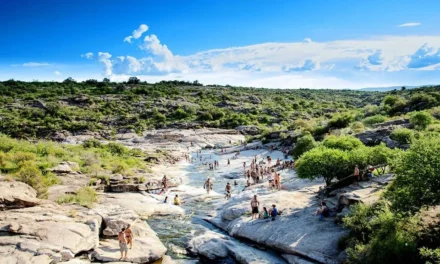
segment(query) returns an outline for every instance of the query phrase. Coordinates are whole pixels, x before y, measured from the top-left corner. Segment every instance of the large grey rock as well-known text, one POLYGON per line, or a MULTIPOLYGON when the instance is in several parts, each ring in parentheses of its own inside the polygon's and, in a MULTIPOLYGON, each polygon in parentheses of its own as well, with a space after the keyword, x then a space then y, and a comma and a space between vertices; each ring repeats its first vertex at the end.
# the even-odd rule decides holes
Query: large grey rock
POLYGON ((231 258, 239 263, 250 264, 285 264, 285 260, 280 257, 258 249, 244 245, 223 235, 209 231, 191 239, 188 243, 187 248, 194 254, 201 256, 211 261, 231 258))
POLYGON ((26 184, 21 182, 13 181, 12 182, 6 181, 0 181, 0 211, 2 208, 7 209, 12 209, 30 207, 40 204, 40 200, 36 198, 36 192, 33 188, 26 184))
POLYGON ((48 169, 48 171, 51 171, 55 173, 64 174, 72 173, 79 168, 79 164, 75 162, 65 161, 66 162, 62 162, 58 165, 52 168, 48 169))
POLYGON ((95 212, 102 216, 104 222, 105 228, 103 231, 103 236, 116 236, 120 232, 122 228, 126 228, 130 224, 140 217, 132 210, 122 207, 118 205, 105 204, 101 204, 94 208, 95 212))
POLYGON ((258 135, 260 133, 260 129, 256 126, 252 125, 242 125, 244 126, 239 126, 235 128, 236 130, 245 135, 258 135))
MULTIPOLYGON (((134 235, 133 248, 128 251, 128 262, 139 263, 150 263, 160 259, 164 256, 167 250, 155 233, 148 225, 145 221, 137 220, 130 224, 132 224, 131 228, 134 235)), ((117 239, 105 239, 100 241, 100 245, 91 254, 93 259, 100 261, 107 262, 118 261, 120 257, 119 246, 117 239)))

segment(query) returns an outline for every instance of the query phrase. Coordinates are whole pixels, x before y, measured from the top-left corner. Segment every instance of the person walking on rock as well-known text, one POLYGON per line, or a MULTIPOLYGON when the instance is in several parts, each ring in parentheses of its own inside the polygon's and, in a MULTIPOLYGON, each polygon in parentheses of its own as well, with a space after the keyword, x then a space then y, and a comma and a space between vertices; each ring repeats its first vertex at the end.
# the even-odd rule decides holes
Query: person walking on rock
POLYGON ((125 231, 125 228, 121 228, 123 229, 118 233, 118 239, 120 248, 121 256, 119 260, 122 260, 127 258, 127 255, 128 251, 126 235, 124 231, 125 231))
POLYGON ((130 249, 132 249, 133 245, 133 240, 134 236, 132 231, 130 227, 132 226, 129 223, 128 225, 124 232, 126 237, 127 243, 127 245, 130 245, 130 249))
POLYGON ((252 219, 258 219, 259 215, 259 211, 258 206, 259 208, 259 202, 257 198, 257 195, 254 195, 253 199, 252 199, 250 204, 251 206, 252 219))

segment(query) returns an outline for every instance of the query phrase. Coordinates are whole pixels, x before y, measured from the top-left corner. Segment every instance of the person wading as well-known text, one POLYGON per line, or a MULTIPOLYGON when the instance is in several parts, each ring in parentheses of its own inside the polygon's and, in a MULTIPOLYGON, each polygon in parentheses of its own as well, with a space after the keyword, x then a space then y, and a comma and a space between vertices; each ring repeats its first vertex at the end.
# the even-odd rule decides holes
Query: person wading
POLYGON ((205 181, 204 186, 205 190, 206 188, 207 194, 209 194, 211 189, 212 189, 212 184, 209 178, 208 177, 207 181, 205 181))

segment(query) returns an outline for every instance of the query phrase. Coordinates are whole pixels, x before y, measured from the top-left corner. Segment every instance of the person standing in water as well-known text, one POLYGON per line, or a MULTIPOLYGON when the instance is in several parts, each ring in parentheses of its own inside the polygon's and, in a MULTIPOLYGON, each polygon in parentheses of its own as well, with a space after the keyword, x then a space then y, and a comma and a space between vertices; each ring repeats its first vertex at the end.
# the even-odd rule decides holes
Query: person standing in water
POLYGON ((231 198, 231 186, 229 182, 228 182, 225 188, 226 194, 225 198, 228 200, 231 198))
POLYGON ((227 166, 230 166, 230 159, 227 159, 227 166))
POLYGON ((207 194, 209 194, 211 189, 212 189, 212 184, 210 180, 210 178, 209 178, 205 181, 204 186, 205 190, 206 188, 207 194))
POLYGON ((252 199, 250 204, 251 206, 252 219, 258 219, 259 215, 259 211, 258 206, 259 208, 259 202, 257 198, 257 195, 254 195, 253 199, 252 199))

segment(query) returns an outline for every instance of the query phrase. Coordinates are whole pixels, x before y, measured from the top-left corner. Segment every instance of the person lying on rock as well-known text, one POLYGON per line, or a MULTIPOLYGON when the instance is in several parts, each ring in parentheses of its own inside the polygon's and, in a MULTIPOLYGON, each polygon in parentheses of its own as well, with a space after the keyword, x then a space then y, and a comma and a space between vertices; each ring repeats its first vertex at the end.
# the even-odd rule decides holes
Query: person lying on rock
POLYGON ((176 193, 174 200, 174 205, 181 205, 181 202, 177 194, 176 193))
POLYGON ((250 204, 251 206, 252 219, 258 219, 259 214, 259 210, 258 208, 260 203, 259 202, 257 198, 257 195, 254 195, 253 199, 252 199, 250 204))
POLYGON ((133 245, 133 240, 134 236, 132 230, 130 229, 131 225, 129 223, 128 225, 124 232, 126 237, 127 243, 127 245, 130 245, 130 249, 132 249, 133 245))
POLYGON ((125 231, 125 228, 121 228, 123 229, 118 233, 118 239, 120 248, 121 256, 119 260, 122 260, 127 258, 127 255, 128 251, 126 235, 124 231, 125 231))

